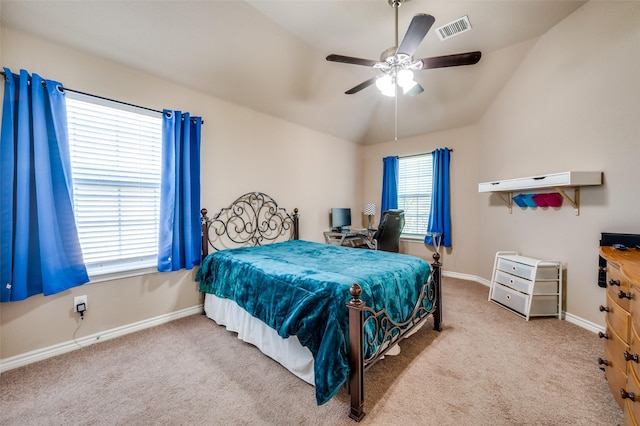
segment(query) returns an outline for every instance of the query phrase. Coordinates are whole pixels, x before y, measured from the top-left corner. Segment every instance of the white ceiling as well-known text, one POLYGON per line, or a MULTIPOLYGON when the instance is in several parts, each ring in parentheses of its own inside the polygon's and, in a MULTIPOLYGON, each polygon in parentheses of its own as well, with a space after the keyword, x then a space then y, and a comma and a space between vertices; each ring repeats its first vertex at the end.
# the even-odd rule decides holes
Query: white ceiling
MULTIPOLYGON (((292 0, 126 1, 104 0, 64 1, 0 0, 1 24, 63 44, 295 123, 362 144, 380 143, 394 138, 394 99, 383 97, 373 85, 354 95, 344 95, 345 91, 377 74, 377 69, 325 61, 325 57, 331 53, 377 60, 383 51, 395 42, 395 14, 387 0, 292 0)), ((532 46, 531 40, 543 34, 582 5, 585 1, 561 0, 443 1, 407 0, 398 11, 400 40, 414 14, 427 13, 435 16, 436 22, 413 56, 420 58, 479 50, 483 56, 477 65, 419 71, 416 79, 426 90, 416 97, 401 96, 398 100, 398 138, 476 123, 532 46), (464 16, 468 16, 473 29, 446 41, 440 41, 434 29, 464 16)), ((205 112, 193 111, 208 119, 205 112)))

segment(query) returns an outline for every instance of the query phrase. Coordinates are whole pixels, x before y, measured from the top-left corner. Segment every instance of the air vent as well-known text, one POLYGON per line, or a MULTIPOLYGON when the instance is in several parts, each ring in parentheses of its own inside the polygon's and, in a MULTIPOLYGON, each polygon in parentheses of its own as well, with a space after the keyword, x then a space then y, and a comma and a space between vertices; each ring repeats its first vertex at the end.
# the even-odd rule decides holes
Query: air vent
POLYGON ((457 20, 442 26, 436 29, 436 31, 441 41, 451 38, 457 35, 470 30, 472 28, 467 16, 465 16, 457 20))

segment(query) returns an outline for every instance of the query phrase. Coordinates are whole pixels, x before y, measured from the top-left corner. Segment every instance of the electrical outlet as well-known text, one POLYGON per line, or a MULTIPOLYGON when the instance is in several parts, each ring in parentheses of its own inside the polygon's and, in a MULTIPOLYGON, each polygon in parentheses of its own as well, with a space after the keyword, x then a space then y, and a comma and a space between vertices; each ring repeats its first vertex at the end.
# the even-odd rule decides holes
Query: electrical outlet
POLYGON ((88 307, 88 304, 87 299, 88 301, 87 295, 82 295, 84 296, 78 296, 74 297, 74 312, 78 312, 78 305, 84 303, 84 310, 86 311, 88 307))

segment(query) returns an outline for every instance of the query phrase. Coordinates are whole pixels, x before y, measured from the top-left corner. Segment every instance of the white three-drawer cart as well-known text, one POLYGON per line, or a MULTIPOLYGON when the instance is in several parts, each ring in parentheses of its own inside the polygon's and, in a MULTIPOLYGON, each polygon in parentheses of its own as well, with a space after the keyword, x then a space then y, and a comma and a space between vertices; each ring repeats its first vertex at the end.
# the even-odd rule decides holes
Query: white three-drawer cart
POLYGON ((489 296, 489 301, 495 302, 527 320, 533 316, 556 316, 562 320, 562 265, 561 261, 540 260, 522 256, 512 251, 500 251, 496 253, 489 296))

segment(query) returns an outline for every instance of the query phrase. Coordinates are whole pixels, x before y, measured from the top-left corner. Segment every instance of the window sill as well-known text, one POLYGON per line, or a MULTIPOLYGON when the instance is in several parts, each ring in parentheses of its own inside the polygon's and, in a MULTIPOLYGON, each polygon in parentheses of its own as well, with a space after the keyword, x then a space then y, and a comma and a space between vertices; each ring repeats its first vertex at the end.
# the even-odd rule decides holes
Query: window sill
POLYGON ((121 271, 109 272, 95 272, 89 275, 90 279, 90 283, 97 283, 101 282, 133 277, 137 276, 146 275, 158 272, 157 267, 146 267, 135 269, 121 271))
POLYGON ((418 242, 422 242, 423 244, 425 236, 423 235, 401 235, 400 239, 401 241, 418 242))

